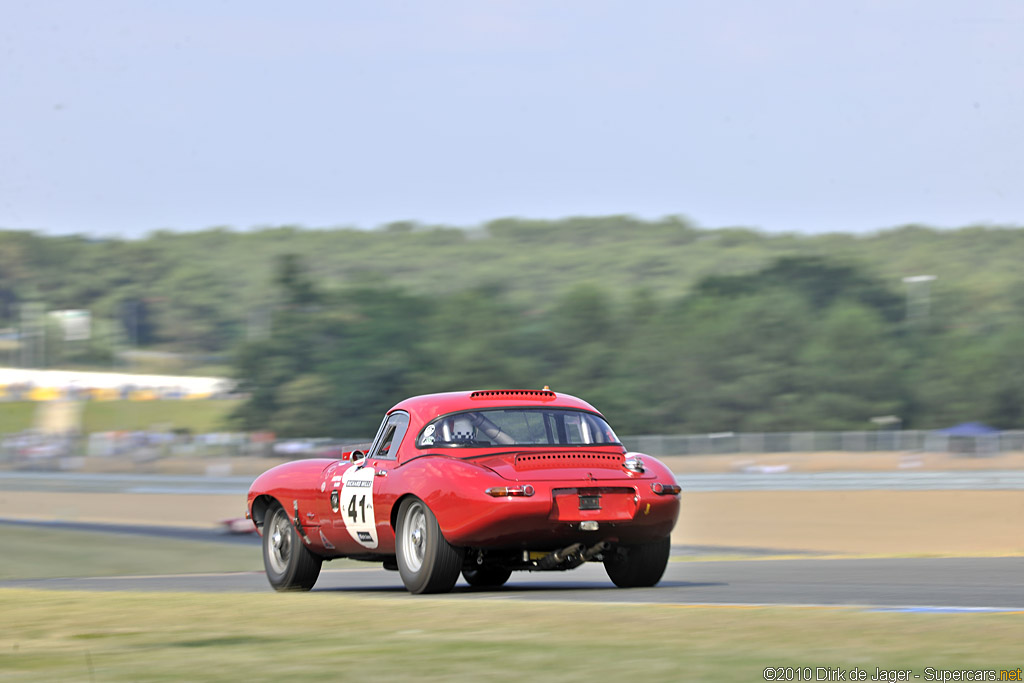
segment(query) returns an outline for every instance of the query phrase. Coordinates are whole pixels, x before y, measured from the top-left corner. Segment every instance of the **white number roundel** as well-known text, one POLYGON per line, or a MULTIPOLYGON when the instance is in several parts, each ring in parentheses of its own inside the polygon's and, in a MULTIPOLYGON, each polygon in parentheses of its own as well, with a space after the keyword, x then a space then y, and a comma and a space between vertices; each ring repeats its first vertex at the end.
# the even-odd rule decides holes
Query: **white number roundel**
POLYGON ((340 511, 350 535, 364 547, 372 549, 377 547, 378 542, 373 505, 373 486, 375 471, 373 467, 358 468, 353 466, 345 471, 342 477, 342 487, 340 497, 340 511))

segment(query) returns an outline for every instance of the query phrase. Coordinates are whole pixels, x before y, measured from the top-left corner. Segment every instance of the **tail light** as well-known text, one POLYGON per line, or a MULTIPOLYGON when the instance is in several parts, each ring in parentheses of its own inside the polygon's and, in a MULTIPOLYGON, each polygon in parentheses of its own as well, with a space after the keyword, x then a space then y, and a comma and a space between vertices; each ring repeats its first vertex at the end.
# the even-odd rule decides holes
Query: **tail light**
POLYGON ((524 485, 520 486, 508 486, 492 487, 485 490, 485 493, 493 497, 529 497, 534 495, 536 489, 531 485, 524 485))
POLYGON ((681 488, 679 485, 671 484, 663 484, 659 482, 651 483, 651 488, 654 493, 658 495, 676 495, 681 492, 681 488))

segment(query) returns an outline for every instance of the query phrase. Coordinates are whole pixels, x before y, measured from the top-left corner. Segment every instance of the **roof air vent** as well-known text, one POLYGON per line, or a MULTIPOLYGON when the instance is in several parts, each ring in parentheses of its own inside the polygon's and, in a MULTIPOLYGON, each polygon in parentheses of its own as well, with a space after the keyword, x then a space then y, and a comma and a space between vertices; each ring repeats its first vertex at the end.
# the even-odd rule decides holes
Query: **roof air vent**
POLYGON ((530 399, 537 400, 551 400, 556 398, 555 392, 548 390, 489 390, 471 392, 470 399, 482 399, 499 400, 503 399, 516 400, 530 399))

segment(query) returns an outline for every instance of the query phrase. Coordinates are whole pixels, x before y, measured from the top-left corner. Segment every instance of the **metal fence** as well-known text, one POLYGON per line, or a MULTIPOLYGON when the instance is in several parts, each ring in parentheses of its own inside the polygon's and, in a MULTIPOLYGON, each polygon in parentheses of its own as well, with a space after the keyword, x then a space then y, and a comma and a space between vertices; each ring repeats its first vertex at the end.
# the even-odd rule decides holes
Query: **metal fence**
POLYGON ((169 457, 219 458, 223 457, 252 456, 286 458, 341 457, 343 451, 361 446, 365 449, 369 444, 363 439, 276 439, 266 433, 227 433, 187 434, 159 431, 99 432, 85 435, 77 434, 58 434, 29 430, 20 433, 0 435, 0 466, 18 466, 46 468, 62 467, 73 468, 83 456, 98 458, 129 458, 138 464, 169 457))
POLYGON ((620 437, 627 449, 656 456, 759 453, 841 452, 926 452, 986 455, 1011 451, 1024 451, 1024 431, 1006 431, 996 434, 973 437, 953 437, 932 431, 914 430, 883 430, 879 431, 743 433, 720 433, 685 435, 643 435, 620 437))
MULTIPOLYGON (((293 458, 318 457, 339 457, 343 450, 350 450, 353 443, 368 447, 367 439, 274 439, 272 435, 255 433, 179 434, 159 432, 114 432, 72 436, 29 431, 16 434, 0 435, 0 465, 56 462, 62 458, 87 456, 98 457, 125 456, 141 461, 177 456, 205 457, 256 456, 293 458)), ((954 437, 931 431, 883 430, 878 431, 745 433, 723 433, 676 435, 641 435, 620 437, 627 449, 657 456, 728 454, 839 452, 916 452, 953 453, 982 456, 1006 452, 1024 452, 1024 429, 974 437, 954 437)))

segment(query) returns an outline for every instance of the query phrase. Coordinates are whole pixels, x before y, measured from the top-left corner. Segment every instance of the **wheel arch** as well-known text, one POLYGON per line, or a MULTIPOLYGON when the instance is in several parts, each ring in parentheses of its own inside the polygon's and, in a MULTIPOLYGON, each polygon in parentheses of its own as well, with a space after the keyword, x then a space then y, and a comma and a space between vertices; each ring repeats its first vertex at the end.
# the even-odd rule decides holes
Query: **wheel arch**
POLYGON ((442 518, 438 516, 438 511, 431 504, 431 497, 420 495, 415 492, 406 492, 396 499, 390 511, 390 523, 391 529, 395 536, 397 545, 398 539, 398 530, 397 526, 399 513, 404 502, 409 499, 415 499, 420 501, 433 515, 438 524, 439 531, 442 537, 448 542, 449 536, 442 523, 442 518))
POLYGON ((404 501, 410 498, 415 498, 421 500, 425 505, 429 506, 421 497, 411 492, 406 492, 397 498, 392 506, 390 513, 390 520, 389 520, 392 531, 397 535, 397 524, 399 511, 404 501))
POLYGON ((274 497, 268 494, 262 494, 254 498, 251 507, 251 513, 252 519, 258 528, 262 528, 266 517, 267 513, 274 504, 280 505, 280 502, 274 497))

